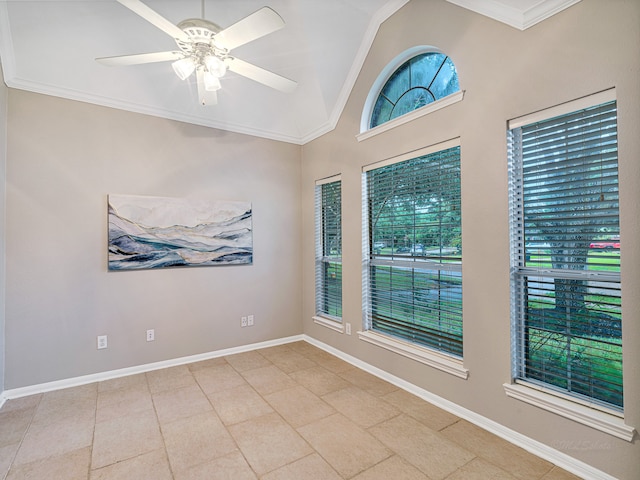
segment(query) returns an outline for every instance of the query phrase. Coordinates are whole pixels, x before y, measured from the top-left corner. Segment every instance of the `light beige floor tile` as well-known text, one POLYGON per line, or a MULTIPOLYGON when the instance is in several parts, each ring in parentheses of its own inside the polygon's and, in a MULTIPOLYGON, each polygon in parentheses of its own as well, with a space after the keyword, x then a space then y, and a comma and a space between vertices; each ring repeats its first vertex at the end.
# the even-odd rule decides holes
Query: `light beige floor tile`
POLYGON ((98 410, 107 406, 125 401, 134 401, 143 396, 150 397, 150 392, 144 375, 142 374, 143 382, 139 381, 127 385, 123 384, 122 388, 112 388, 113 385, 108 387, 102 387, 98 394, 97 401, 97 406, 98 410))
POLYGON ((242 373, 247 382, 253 386, 261 395, 266 395, 281 390, 296 386, 296 382, 282 371, 273 365, 270 366, 254 369, 242 373))
POLYGON ((212 406, 207 398, 198 385, 196 384, 190 386, 166 391, 159 393, 153 395, 153 402, 155 406, 159 422, 164 424, 212 410, 212 406))
POLYGON ((512 444, 464 420, 461 420, 441 431, 442 435, 466 449, 487 460, 491 463, 505 470, 517 478, 524 480, 541 477, 553 468, 552 464, 527 452, 523 449, 512 444))
POLYGON ((54 407, 59 404, 73 403, 80 402, 91 401, 95 402, 97 397, 98 389, 98 383, 92 383, 53 391, 44 393, 39 403, 39 409, 44 409, 47 407, 54 407))
POLYGON ((208 462, 200 464, 183 471, 176 472, 175 476, 175 480, 257 480, 256 476, 240 452, 236 451, 224 456, 208 462))
POLYGON ((162 448, 124 461, 95 470, 91 470, 90 480, 136 480, 140 479, 159 480, 173 480, 164 448, 162 448))
POLYGON ((429 480, 429 477, 400 457, 396 455, 387 459, 352 478, 352 480, 429 480))
POLYGON ((273 413, 238 424, 230 426, 229 430, 252 468, 258 475, 262 475, 310 454, 312 450, 299 434, 283 421, 279 415, 273 413))
POLYGON ((316 395, 322 396, 328 393, 348 387, 349 383, 337 375, 327 370, 323 367, 318 366, 312 368, 296 371, 289 374, 290 377, 316 395))
POLYGON ((317 365, 316 363, 302 355, 292 350, 281 350, 276 352, 270 352, 268 358, 271 362, 284 372, 288 373, 313 367, 317 365))
POLYGON ((38 424, 57 423, 69 417, 95 415, 97 396, 97 383, 44 393, 33 419, 33 424, 38 424))
POLYGON ((307 358, 308 358, 326 369, 334 373, 342 373, 355 368, 354 366, 340 359, 335 356, 328 353, 324 351, 320 351, 313 354, 308 355, 307 358))
POLYGON ((10 399, 6 401, 0 410, 0 413, 7 413, 11 411, 20 410, 31 409, 35 411, 35 409, 41 401, 43 394, 38 394, 14 399, 10 399))
POLYGON ((343 477, 349 478, 371 467, 393 454, 374 437, 341 414, 336 414, 299 428, 299 432, 320 455, 343 477))
POLYGON ((286 344, 289 348, 299 353, 308 357, 311 355, 323 351, 315 346, 305 341, 299 341, 297 342, 293 342, 286 344))
POLYGON ((15 444, 7 445, 0 448, 0 479, 4 478, 8 471, 20 445, 19 442, 15 444))
POLYGON ((480 458, 474 458, 472 461, 463 466, 448 477, 447 480, 484 480, 488 479, 495 480, 516 480, 513 476, 501 469, 480 458))
POLYGON ((178 366, 147 372, 146 375, 150 390, 152 394, 173 389, 185 387, 194 385, 195 381, 191 372, 185 364, 178 366))
POLYGON ((20 442, 26 433, 33 417, 33 409, 24 409, 20 410, 14 410, 3 413, 0 412, 0 447, 2 447, 20 442))
POLYGON ((95 425, 95 430, 92 457, 92 468, 97 469, 121 461, 135 457, 148 452, 162 448, 162 440, 156 416, 153 412, 145 412, 102 422, 95 425))
POLYGON ((449 413, 410 393, 403 390, 397 390, 381 397, 381 398, 433 430, 438 431, 458 421, 459 417, 449 413))
POLYGON ((265 400, 290 424, 295 428, 312 422, 336 413, 337 411, 317 396, 302 386, 298 386, 293 388, 279 391, 265 396, 265 400))
POLYGON ((270 360, 272 356, 276 356, 282 353, 291 352, 295 351, 291 348, 291 344, 281 344, 283 345, 278 345, 270 347, 263 348, 258 350, 260 354, 261 354, 266 358, 270 360))
POLYGON ((238 372, 243 372, 257 368, 266 367, 272 365, 270 361, 268 360, 257 351, 250 351, 224 357, 227 362, 238 372))
POLYGON ((241 386, 246 384, 244 378, 229 365, 225 364, 223 365, 215 366, 208 368, 196 370, 193 374, 204 393, 207 394, 241 386))
POLYGON ((426 472, 434 480, 443 479, 454 471, 474 458, 474 454, 447 439, 436 432, 417 422, 409 416, 403 414, 369 429, 370 433, 383 443, 421 471, 426 472))
POLYGON ((108 392, 134 388, 148 388, 147 378, 144 372, 139 374, 129 375, 104 381, 98 382, 98 393, 103 394, 108 392))
POLYGON ((211 411, 163 425, 162 430, 171 467, 174 472, 183 471, 189 468, 218 458, 237 450, 235 443, 215 413, 211 411))
POLYGON ((135 387, 101 393, 99 393, 98 400, 98 405, 96 415, 96 421, 97 423, 146 412, 154 412, 154 407, 151 395, 147 387, 135 387), (106 401, 101 401, 103 396, 107 396, 106 401))
POLYGON ((273 410, 265 400, 259 395, 255 391, 249 384, 244 385, 234 388, 208 394, 209 399, 221 420, 227 425, 238 423, 273 412, 273 410))
POLYGON ((80 480, 86 480, 88 475, 91 452, 90 446, 58 456, 54 456, 22 465, 12 468, 6 480, 49 479, 80 480))
POLYGON ((579 480, 581 478, 567 471, 562 469, 559 467, 555 466, 550 472, 543 476, 541 480, 579 480))
POLYGON ((356 387, 351 387, 340 390, 327 394, 321 398, 330 405, 360 426, 367 428, 399 415, 400 411, 392 405, 379 399, 356 387))
POLYGON ((199 370, 206 369, 210 367, 225 365, 228 365, 227 361, 222 357, 218 357, 205 360, 188 364, 187 366, 192 373, 199 370))
POLYGON ((339 376, 372 395, 377 396, 381 396, 398 390, 398 387, 367 372, 358 368, 355 368, 339 373, 339 376))
POLYGON ((340 480, 342 479, 333 468, 316 453, 284 466, 261 477, 261 480, 340 480))
POLYGON ((53 423, 42 423, 38 424, 32 423, 27 432, 19 449, 14 462, 18 466, 52 456, 62 455, 91 445, 93 434, 95 419, 94 415, 80 412, 75 416, 68 416, 53 423))

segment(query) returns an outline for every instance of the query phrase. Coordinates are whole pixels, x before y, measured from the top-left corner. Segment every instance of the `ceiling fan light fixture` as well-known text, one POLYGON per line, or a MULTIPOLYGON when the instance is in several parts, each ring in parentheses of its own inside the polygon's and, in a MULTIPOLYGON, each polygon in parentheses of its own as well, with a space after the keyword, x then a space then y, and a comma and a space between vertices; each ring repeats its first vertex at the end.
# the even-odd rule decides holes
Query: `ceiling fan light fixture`
POLYGON ((232 49, 246 44, 276 31, 284 26, 284 21, 275 11, 268 7, 264 7, 224 29, 214 23, 204 19, 204 0, 202 0, 202 18, 184 20, 176 25, 171 22, 149 7, 141 0, 116 0, 121 4, 147 21, 174 39, 180 51, 170 51, 99 58, 95 60, 106 65, 133 65, 158 62, 171 61, 175 73, 182 80, 186 80, 195 70, 199 101, 203 105, 215 105, 217 101, 217 90, 221 88, 220 80, 229 70, 236 74, 283 92, 288 93, 294 90, 297 83, 289 79, 229 55, 232 49))
POLYGON ((196 68, 196 64, 193 58, 187 57, 172 63, 172 66, 177 76, 182 80, 184 80, 190 76, 196 68))
POLYGON ((205 90, 210 91, 216 91, 221 88, 221 84, 219 78, 210 72, 205 70, 203 77, 204 84, 205 90))
POLYGON ((204 58, 204 63, 209 73, 218 78, 222 77, 226 74, 227 67, 223 60, 218 57, 214 55, 209 55, 204 58))

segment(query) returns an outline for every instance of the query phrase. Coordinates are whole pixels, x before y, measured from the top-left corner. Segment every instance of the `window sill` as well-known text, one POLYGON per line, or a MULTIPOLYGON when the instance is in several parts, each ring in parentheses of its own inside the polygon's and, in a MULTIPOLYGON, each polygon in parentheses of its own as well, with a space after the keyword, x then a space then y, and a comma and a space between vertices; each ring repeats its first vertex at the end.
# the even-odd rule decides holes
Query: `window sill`
POLYGON ((358 332, 359 339, 372 344, 386 349, 398 354, 466 380, 469 374, 468 370, 464 368, 462 360, 457 359, 453 357, 397 339, 384 335, 370 331, 358 332))
POLYGON ((344 325, 338 320, 329 319, 329 318, 321 316, 312 316, 314 323, 318 324, 322 326, 326 327, 339 333, 344 333, 344 325))
POLYGON ((598 430, 629 442, 633 440, 635 433, 635 429, 625 424, 624 419, 612 412, 592 408, 587 405, 583 405, 546 389, 528 384, 516 383, 516 384, 503 384, 507 396, 524 402, 598 430))
POLYGON ((389 121, 356 135, 358 142, 377 135, 431 113, 463 100, 464 95, 464 91, 460 90, 460 91, 424 106, 418 109, 389 121))

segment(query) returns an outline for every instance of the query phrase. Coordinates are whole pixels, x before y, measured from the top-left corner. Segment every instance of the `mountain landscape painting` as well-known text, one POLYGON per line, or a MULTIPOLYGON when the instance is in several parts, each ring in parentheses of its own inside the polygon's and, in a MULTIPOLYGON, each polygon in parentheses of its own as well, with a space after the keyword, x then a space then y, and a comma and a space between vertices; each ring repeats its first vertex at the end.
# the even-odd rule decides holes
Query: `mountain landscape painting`
POLYGON ((213 201, 160 197, 121 195, 108 195, 108 270, 151 269, 173 267, 251 264, 253 255, 252 240, 252 205, 247 202, 213 201))

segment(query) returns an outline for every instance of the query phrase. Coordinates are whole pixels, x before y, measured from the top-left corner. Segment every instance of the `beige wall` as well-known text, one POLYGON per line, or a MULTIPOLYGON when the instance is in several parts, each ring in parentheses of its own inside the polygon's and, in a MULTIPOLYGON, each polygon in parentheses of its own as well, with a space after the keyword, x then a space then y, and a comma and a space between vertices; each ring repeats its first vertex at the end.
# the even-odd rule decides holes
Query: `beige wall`
POLYGON ((5 180, 7 144, 7 111, 8 89, 5 84, 2 69, 0 66, 0 396, 4 390, 5 352, 5 231, 5 180))
POLYGON ((621 210, 625 406, 626 423, 640 428, 640 379, 636 367, 640 362, 640 237, 638 192, 640 184, 640 3, 635 0, 585 0, 523 32, 439 0, 413 0, 382 25, 335 131, 304 146, 302 173, 303 253, 303 313, 304 333, 470 410, 620 478, 636 479, 640 468, 640 448, 637 441, 630 443, 506 397, 502 384, 510 381, 509 258, 506 123, 510 119, 615 86, 619 109, 619 157, 621 210), (343 318, 357 329, 362 325, 361 248, 361 166, 456 137, 461 137, 464 323, 464 364, 471 374, 465 381, 358 340, 357 335, 345 336, 313 323, 314 303, 313 181, 341 172, 343 184, 343 318), (450 55, 457 67, 464 101, 359 143, 356 139, 365 98, 379 72, 399 53, 415 45, 434 45, 450 55))
POLYGON ((300 252, 300 147, 292 145, 10 89, 9 93, 6 237, 7 280, 5 390, 202 353, 300 334, 301 289, 300 252), (107 272, 107 195, 116 193, 253 202, 254 265, 115 272, 107 272), (256 326, 240 329, 240 316, 254 313, 256 326), (108 334, 108 350, 96 350, 96 335, 108 334), (147 344, 144 331, 154 327, 156 340, 147 344))

